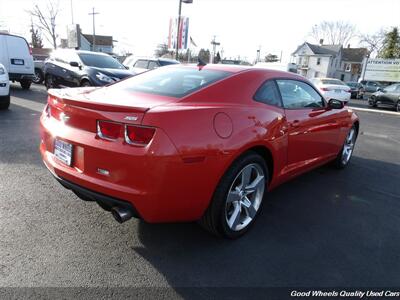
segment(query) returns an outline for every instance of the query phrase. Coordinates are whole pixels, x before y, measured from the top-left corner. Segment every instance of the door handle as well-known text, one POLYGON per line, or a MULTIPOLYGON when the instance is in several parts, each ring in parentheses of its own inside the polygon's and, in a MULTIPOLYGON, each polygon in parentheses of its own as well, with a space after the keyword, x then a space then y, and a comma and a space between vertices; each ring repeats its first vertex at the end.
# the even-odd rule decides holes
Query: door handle
POLYGON ((300 121, 299 120, 295 120, 289 124, 291 125, 289 126, 294 127, 299 127, 300 123, 300 121))

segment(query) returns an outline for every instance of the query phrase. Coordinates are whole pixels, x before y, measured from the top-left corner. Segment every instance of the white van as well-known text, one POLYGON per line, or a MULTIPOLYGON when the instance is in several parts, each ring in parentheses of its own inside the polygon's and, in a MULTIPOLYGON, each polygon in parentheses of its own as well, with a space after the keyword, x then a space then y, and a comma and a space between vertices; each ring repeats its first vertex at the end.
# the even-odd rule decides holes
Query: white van
POLYGON ((33 78, 34 78, 34 64, 33 59, 30 48, 26 40, 22 37, 5 33, 0 33, 0 63, 5 67, 8 72, 9 80, 14 82, 15 81, 20 82, 22 89, 29 89, 33 78))

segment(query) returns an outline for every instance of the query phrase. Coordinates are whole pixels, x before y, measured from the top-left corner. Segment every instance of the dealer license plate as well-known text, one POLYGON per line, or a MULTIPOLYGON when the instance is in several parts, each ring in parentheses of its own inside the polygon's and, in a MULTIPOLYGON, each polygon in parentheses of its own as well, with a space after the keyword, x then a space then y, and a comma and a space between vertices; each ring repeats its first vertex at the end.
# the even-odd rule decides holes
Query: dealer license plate
POLYGON ((65 142, 61 140, 56 139, 55 142, 54 149, 54 153, 55 157, 65 164, 69 166, 71 166, 72 158, 72 151, 73 147, 72 144, 65 142))

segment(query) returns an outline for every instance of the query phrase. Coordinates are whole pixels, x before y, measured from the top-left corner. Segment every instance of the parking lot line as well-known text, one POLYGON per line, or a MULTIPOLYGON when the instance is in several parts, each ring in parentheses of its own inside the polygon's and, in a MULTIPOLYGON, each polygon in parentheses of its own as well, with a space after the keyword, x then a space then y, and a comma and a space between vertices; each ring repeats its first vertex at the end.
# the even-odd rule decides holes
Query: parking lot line
POLYGON ((11 103, 14 105, 16 105, 22 107, 39 112, 41 113, 43 110, 45 105, 44 104, 33 101, 22 99, 14 96, 12 99, 11 103))
POLYGON ((399 112, 389 111, 374 109, 364 108, 349 106, 348 107, 354 110, 362 111, 367 112, 380 113, 385 114, 396 115, 400 116, 400 114, 399 112))

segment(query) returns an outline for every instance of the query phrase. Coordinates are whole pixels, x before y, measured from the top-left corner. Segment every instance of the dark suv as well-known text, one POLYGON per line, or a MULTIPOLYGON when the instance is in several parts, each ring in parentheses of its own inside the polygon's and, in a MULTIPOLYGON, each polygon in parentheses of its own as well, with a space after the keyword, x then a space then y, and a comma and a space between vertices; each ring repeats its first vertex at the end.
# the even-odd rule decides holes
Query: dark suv
POLYGON ((132 75, 124 66, 111 56, 103 53, 75 50, 63 49, 54 51, 48 60, 46 60, 44 68, 45 83, 47 88, 68 87, 91 86, 103 86, 115 82, 132 75))

